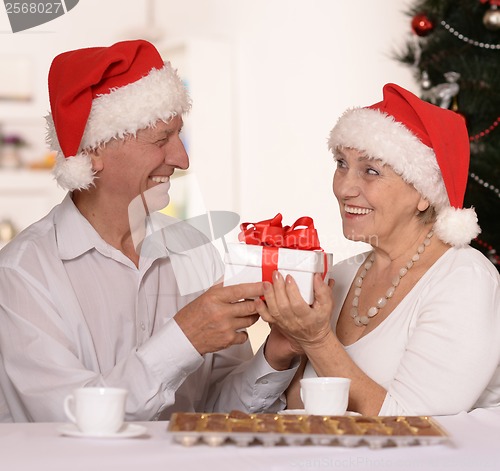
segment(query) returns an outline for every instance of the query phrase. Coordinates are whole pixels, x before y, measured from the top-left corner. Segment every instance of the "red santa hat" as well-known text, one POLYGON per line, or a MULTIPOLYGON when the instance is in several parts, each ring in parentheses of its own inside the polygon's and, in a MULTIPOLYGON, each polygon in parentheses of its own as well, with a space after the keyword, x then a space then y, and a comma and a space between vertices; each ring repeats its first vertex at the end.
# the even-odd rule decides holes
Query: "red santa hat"
POLYGON ((117 43, 109 47, 93 47, 66 52, 59 55, 52 62, 48 79, 51 113, 46 117, 48 129, 47 141, 51 149, 57 152, 54 174, 59 185, 68 190, 86 189, 93 183, 94 177, 90 158, 86 152, 97 148, 114 138, 121 138, 128 134, 135 135, 138 130, 153 126, 159 120, 167 121, 188 111, 191 105, 190 98, 177 73, 168 62, 164 63, 156 48, 149 42, 142 40, 132 40, 117 43))
POLYGON ((340 118, 330 134, 328 145, 333 152, 339 147, 349 147, 362 151, 372 158, 379 159, 389 166, 407 182, 413 185, 436 209, 437 217, 434 227, 435 234, 446 243, 456 247, 466 245, 480 233, 476 214, 473 208, 463 209, 463 202, 467 182, 470 153, 468 133, 463 117, 452 111, 438 107, 422 100, 410 92, 395 84, 386 84, 383 89, 383 100, 369 107, 348 109, 340 118))

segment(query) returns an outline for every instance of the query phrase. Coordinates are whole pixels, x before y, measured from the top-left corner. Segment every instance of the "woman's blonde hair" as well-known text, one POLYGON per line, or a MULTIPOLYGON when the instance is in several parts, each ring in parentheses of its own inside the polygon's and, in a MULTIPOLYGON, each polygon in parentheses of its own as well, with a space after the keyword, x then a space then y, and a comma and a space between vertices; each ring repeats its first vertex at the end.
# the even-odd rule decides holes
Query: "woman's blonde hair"
POLYGON ((430 206, 423 211, 420 211, 417 215, 417 217, 421 223, 425 225, 430 223, 434 223, 436 220, 437 216, 437 212, 434 206, 432 205, 428 205, 430 206))

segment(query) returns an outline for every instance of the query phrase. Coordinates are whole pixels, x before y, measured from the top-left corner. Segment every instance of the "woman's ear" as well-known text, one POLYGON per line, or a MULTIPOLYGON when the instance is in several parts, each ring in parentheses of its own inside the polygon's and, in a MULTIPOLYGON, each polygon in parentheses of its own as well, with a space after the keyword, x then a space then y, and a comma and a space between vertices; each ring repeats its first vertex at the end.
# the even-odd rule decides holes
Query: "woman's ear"
POLYGON ((420 198, 419 203, 418 201, 417 209, 421 212, 425 211, 430 205, 429 201, 428 200, 424 198, 420 198))

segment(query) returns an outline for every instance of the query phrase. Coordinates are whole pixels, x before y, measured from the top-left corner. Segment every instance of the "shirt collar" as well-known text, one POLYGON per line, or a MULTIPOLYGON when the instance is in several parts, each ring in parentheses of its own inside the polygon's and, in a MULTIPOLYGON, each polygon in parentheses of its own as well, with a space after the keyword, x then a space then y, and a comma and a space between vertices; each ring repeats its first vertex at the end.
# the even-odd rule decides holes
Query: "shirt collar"
POLYGON ((87 220, 79 211, 74 204, 71 197, 70 191, 59 206, 54 218, 57 243, 60 257, 64 260, 68 260, 73 259, 94 248, 98 248, 109 252, 109 246, 103 240, 87 220))
MULTIPOLYGON (((71 197, 71 193, 68 193, 60 205, 55 215, 55 227, 57 243, 60 258, 63 260, 70 260, 76 258, 90 250, 95 249, 105 256, 112 258, 127 264, 132 263, 129 259, 118 250, 108 244, 101 237, 84 216, 83 216, 75 205, 71 197)), ((141 250, 141 257, 140 266, 144 265, 144 261, 148 265, 157 259, 169 256, 169 252, 163 239, 159 233, 156 237, 148 238, 148 247, 147 251, 141 250)))

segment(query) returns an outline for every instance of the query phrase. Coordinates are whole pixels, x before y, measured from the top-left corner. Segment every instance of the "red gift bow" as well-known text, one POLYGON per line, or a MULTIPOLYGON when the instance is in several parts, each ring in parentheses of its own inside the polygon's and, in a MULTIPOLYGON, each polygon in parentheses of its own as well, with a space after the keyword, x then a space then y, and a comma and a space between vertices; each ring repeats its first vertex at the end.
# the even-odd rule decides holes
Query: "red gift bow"
POLYGON ((319 243, 319 239, 312 218, 306 216, 300 218, 291 226, 282 226, 282 216, 279 212, 274 218, 254 223, 243 223, 239 226, 242 230, 238 237, 239 240, 248 244, 304 250, 322 250, 319 243))
MULTIPOLYGON (((323 250, 320 246, 318 235, 312 218, 305 216, 300 218, 291 226, 282 226, 282 216, 279 212, 274 218, 254 223, 243 223, 240 225, 241 231, 238 237, 239 241, 244 242, 250 245, 259 245, 263 246, 262 257, 262 280, 272 282, 272 273, 277 270, 278 262, 278 248, 284 248, 306 250, 323 250)), ((327 258, 325 254, 323 279, 328 271, 327 262, 327 258)))

